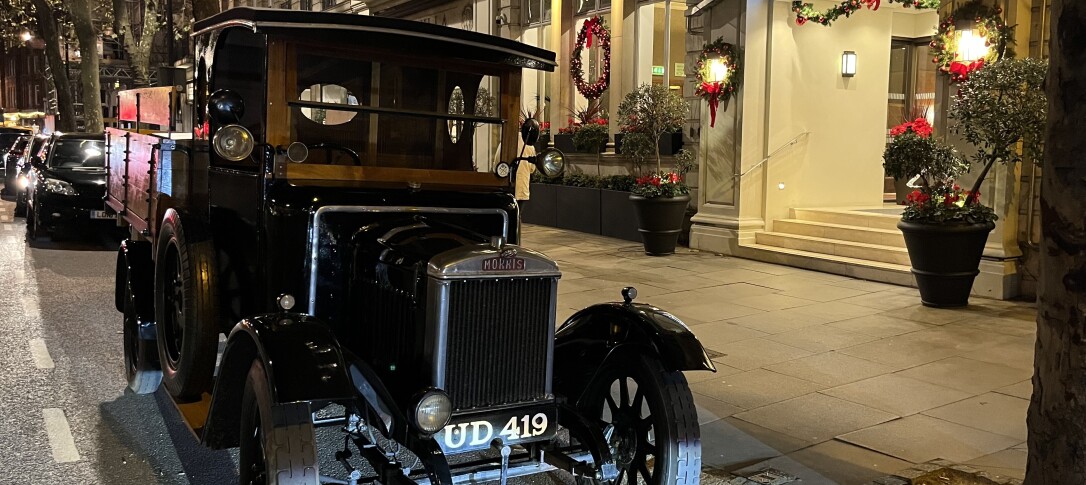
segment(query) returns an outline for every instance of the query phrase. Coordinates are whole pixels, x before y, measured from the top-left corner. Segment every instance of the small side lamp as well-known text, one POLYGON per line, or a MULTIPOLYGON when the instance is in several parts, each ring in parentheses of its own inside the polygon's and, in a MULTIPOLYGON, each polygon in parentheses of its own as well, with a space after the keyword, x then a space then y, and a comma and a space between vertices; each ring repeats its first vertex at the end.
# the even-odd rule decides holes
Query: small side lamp
POLYGON ((844 51, 841 60, 841 75, 844 77, 854 77, 856 73, 857 55, 855 51, 844 51))

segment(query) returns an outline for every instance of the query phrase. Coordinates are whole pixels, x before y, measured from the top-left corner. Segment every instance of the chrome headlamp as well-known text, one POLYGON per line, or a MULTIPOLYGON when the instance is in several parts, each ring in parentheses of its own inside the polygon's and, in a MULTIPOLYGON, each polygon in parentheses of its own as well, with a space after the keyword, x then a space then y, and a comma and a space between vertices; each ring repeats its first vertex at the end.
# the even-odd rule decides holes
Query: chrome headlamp
POLYGON ((78 193, 70 183, 62 180, 50 178, 45 178, 45 188, 46 192, 62 195, 71 196, 79 195, 78 193))
POLYGON ((236 162, 248 158, 254 149, 255 143, 252 134, 245 128, 240 125, 234 124, 222 127, 217 131, 212 140, 212 144, 216 153, 221 157, 227 160, 236 162))
POLYGON ((443 429, 451 419, 452 405, 450 398, 445 392, 439 389, 431 389, 424 392, 416 402, 412 419, 415 426, 419 431, 427 435, 431 435, 443 429))

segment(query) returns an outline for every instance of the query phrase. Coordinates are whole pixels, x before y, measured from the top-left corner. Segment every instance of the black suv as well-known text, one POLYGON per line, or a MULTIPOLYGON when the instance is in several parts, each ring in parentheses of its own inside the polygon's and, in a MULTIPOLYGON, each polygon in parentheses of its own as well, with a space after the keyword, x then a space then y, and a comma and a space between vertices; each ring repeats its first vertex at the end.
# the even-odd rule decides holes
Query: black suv
POLYGON ((33 161, 27 174, 26 200, 28 204, 26 218, 28 239, 32 240, 49 236, 63 222, 80 222, 97 219, 112 220, 112 215, 103 210, 106 175, 104 159, 105 141, 103 134, 71 133, 55 133, 46 142, 37 160, 33 161))
MULTIPOLYGON (((0 127, 0 169, 4 169, 11 164, 8 160, 13 158, 11 153, 21 150, 20 144, 23 144, 31 134, 30 131, 20 128, 0 127)), ((10 187, 6 183, 1 192, 7 197, 11 194, 10 187)))

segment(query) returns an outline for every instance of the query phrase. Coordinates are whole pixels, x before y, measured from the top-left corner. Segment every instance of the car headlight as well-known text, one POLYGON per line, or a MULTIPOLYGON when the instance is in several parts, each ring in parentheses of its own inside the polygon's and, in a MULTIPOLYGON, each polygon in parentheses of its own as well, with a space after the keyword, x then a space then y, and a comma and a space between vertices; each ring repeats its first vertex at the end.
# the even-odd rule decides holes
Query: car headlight
POLYGON ((59 179, 45 178, 45 190, 50 193, 69 196, 76 196, 78 193, 70 183, 59 179))
POLYGON ((451 418, 452 406, 451 401, 446 393, 438 389, 432 389, 425 392, 417 401, 414 414, 414 423, 418 430, 428 435, 432 435, 446 426, 451 418))
POLYGON ((29 184, 29 180, 27 176, 23 174, 19 174, 17 178, 17 184, 19 189, 26 189, 29 184))
POLYGON ((232 124, 221 128, 217 131, 212 140, 212 144, 216 153, 227 160, 232 161, 240 161, 250 156, 254 148, 254 142, 252 134, 245 128, 236 124, 232 124))

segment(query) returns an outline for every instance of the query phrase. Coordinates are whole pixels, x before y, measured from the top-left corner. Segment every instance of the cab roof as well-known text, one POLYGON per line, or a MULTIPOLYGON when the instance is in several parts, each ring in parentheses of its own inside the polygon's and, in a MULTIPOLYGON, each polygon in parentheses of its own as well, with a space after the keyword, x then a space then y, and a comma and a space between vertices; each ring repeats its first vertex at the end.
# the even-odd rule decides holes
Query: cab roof
POLYGON ((373 45, 395 46, 400 49, 430 53, 435 57, 452 57, 503 64, 546 71, 555 71, 555 56, 553 52, 508 39, 440 25, 378 16, 278 9, 242 7, 228 10, 195 23, 194 31, 197 35, 230 27, 244 27, 256 32, 289 30, 292 37, 316 38, 334 42, 343 42, 344 31, 357 33, 360 37, 350 41, 373 45))

